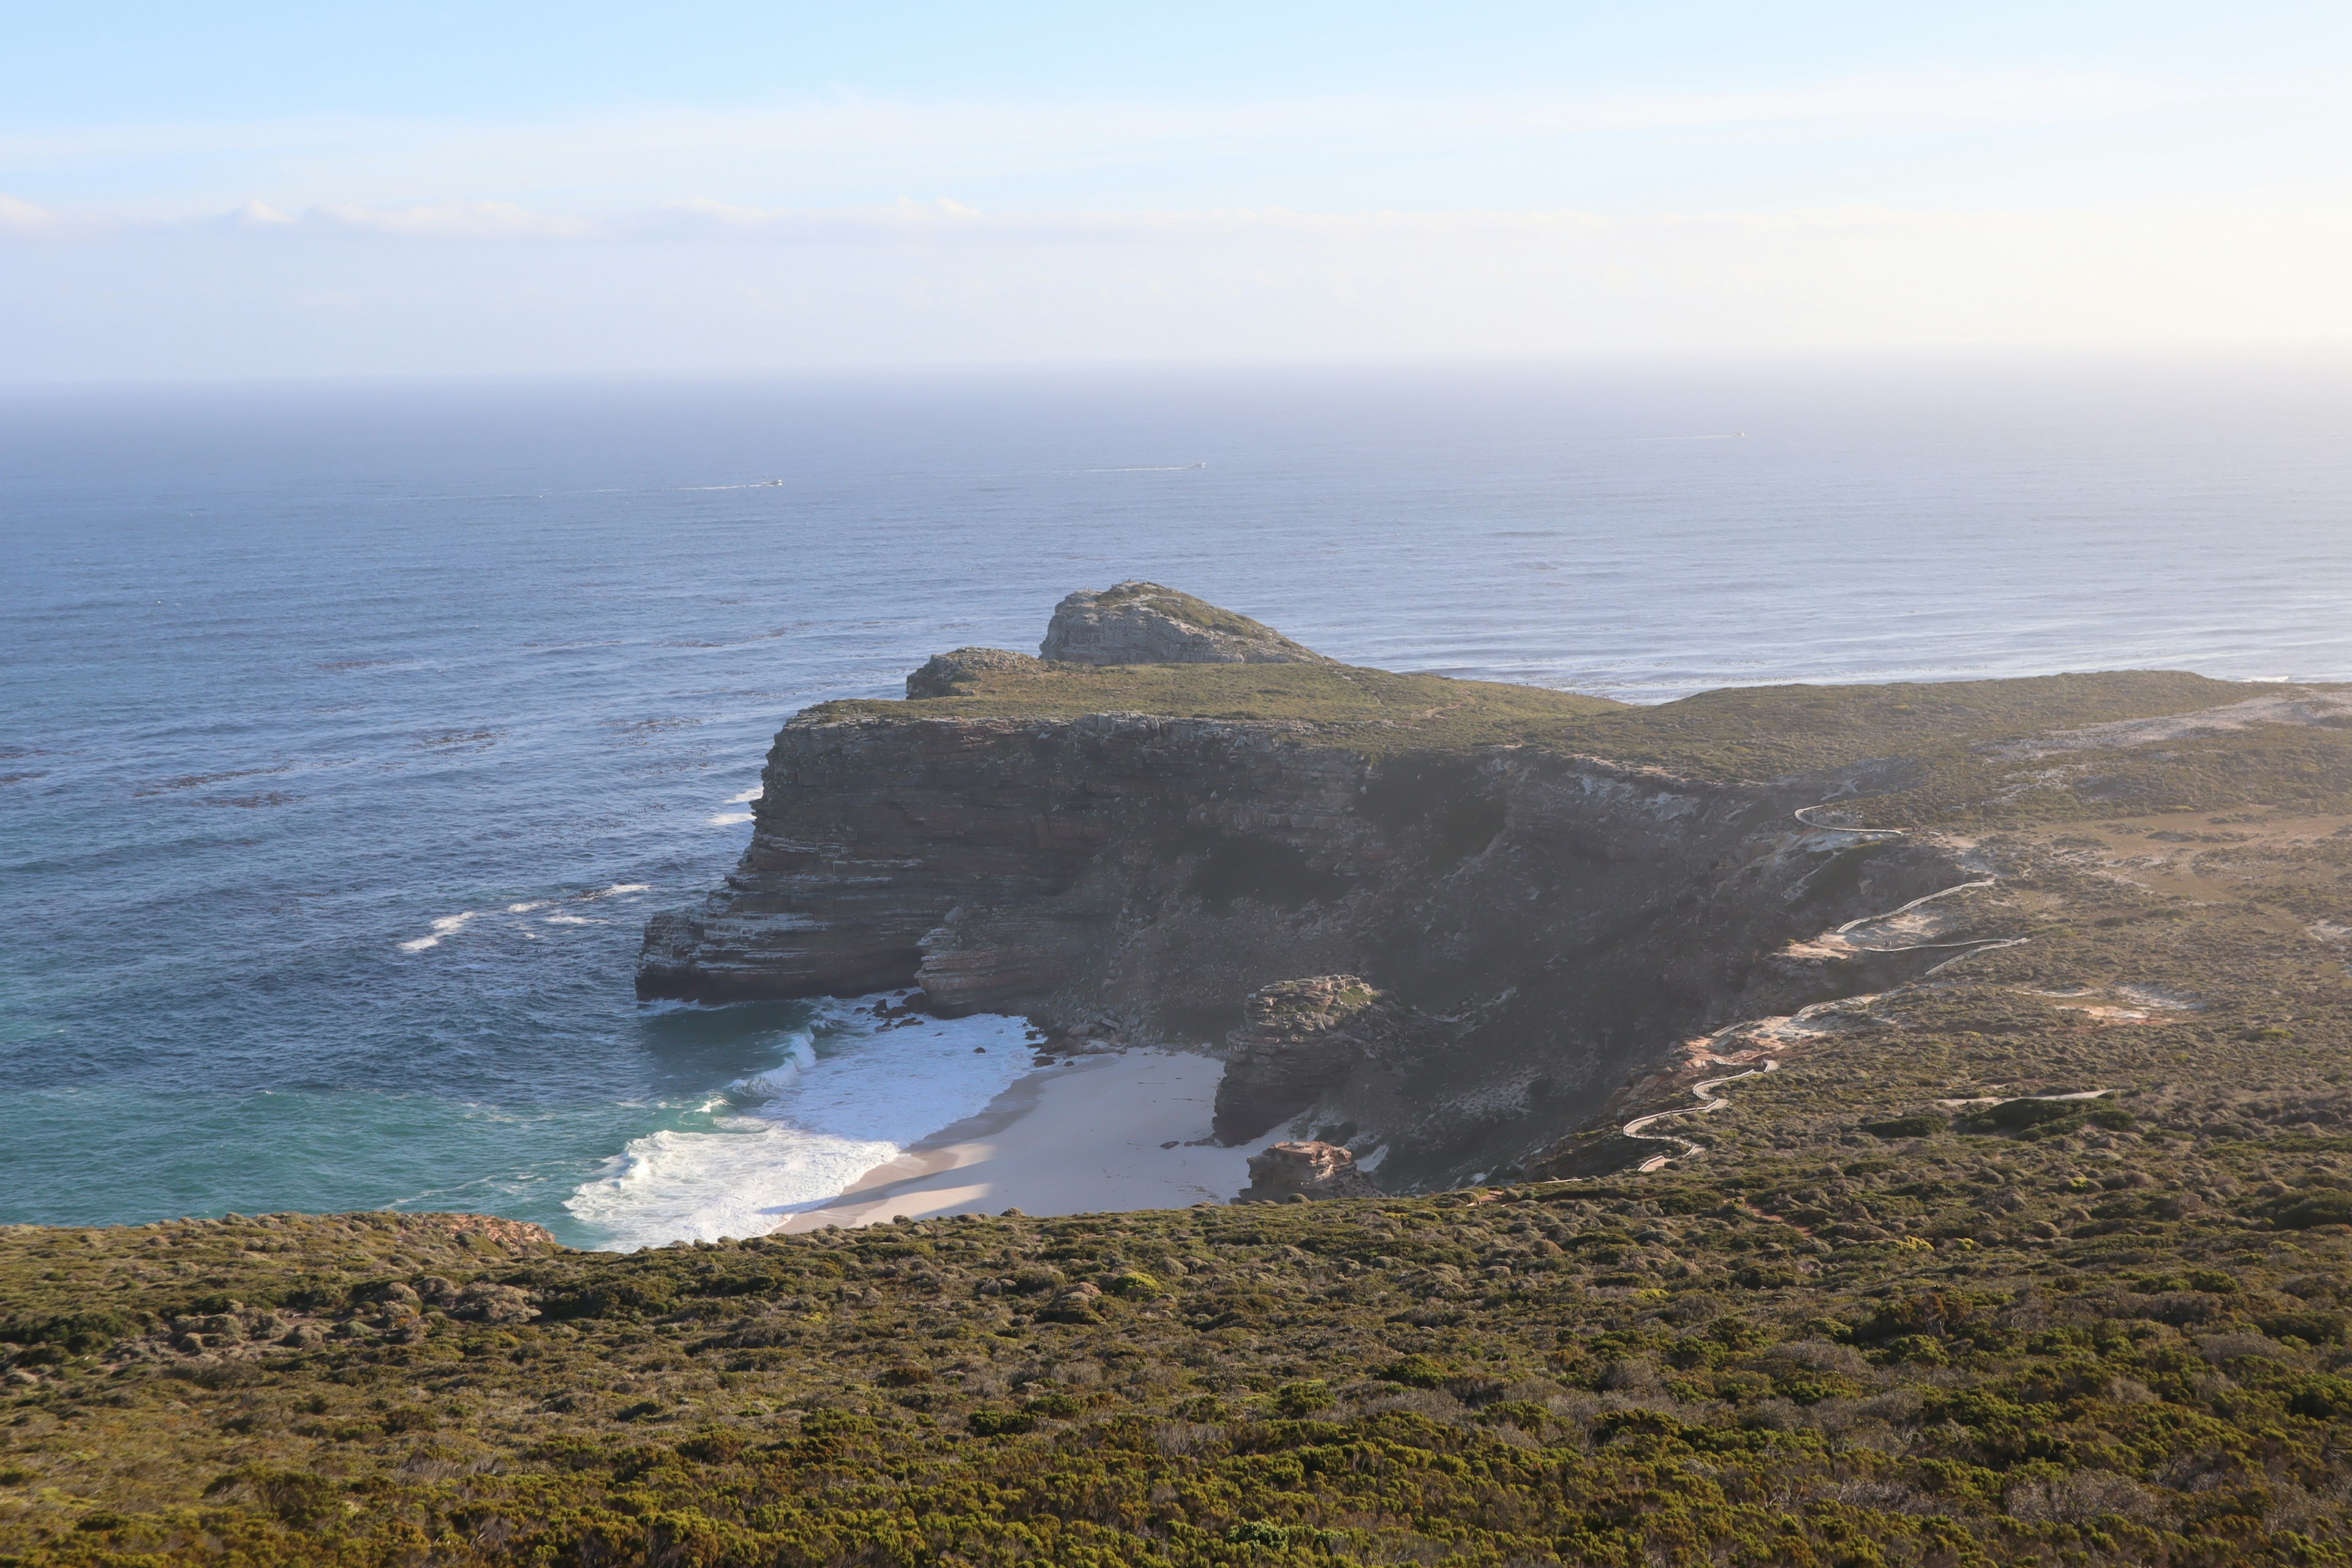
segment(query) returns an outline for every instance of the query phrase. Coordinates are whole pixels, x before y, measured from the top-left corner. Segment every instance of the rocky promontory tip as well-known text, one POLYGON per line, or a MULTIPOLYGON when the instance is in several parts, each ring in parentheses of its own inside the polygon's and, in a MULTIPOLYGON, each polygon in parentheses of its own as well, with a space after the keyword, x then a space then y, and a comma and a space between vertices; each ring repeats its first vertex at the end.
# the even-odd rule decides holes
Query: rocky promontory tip
POLYGON ((1045 660, 1095 665, 1171 664, 1334 663, 1257 621, 1157 584, 1128 580, 1107 590, 1073 592, 1057 605, 1039 653, 1045 660))

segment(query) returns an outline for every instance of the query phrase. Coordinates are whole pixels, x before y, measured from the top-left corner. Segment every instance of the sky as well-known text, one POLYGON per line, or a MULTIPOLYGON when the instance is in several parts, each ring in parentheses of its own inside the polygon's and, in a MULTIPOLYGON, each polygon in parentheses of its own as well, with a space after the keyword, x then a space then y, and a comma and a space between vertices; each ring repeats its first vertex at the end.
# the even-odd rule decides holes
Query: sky
POLYGON ((534 5, 0 4, 0 381, 666 372, 1089 362, 1643 357, 1938 350, 2352 351, 2352 6, 2335 4, 1737 4, 1105 5, 534 5))

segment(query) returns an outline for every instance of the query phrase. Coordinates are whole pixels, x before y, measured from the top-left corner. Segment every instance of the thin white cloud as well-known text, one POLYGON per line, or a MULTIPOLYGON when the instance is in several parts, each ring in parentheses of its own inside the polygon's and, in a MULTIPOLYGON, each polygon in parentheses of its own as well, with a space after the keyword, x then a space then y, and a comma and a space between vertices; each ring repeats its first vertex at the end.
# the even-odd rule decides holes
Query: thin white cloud
POLYGON ((1507 117, 1565 131, 1581 129, 1698 130, 1747 126, 1811 125, 1842 133, 1877 133, 1891 129, 1950 130, 2032 125, 2136 115, 2230 91, 2225 86, 2113 73, 2013 73, 1991 75, 1938 74, 1849 79, 1769 91, 1621 95, 1506 113, 1507 117))
POLYGON ((457 136, 471 144, 530 150, 619 134, 651 139, 664 146, 751 140, 843 148, 894 142, 938 143, 944 139, 1142 144, 1320 126, 1345 135, 1367 126, 1444 123, 1561 131, 1705 129, 1728 126, 1895 121, 1962 128, 2135 114, 2194 100, 2274 99, 2284 84, 2266 76, 2205 81, 2112 73, 1940 73, 1840 79, 1772 90, 1395 96, 1333 95, 1223 102, 905 100, 851 94, 750 110, 656 110, 534 123, 478 121, 306 118, 247 122, 163 122, 0 135, 0 165, 34 165, 161 154, 177 156, 373 147, 457 136))
MULTIPOLYGON (((685 188, 734 198, 788 195, 808 205, 857 205, 905 192, 990 190, 1026 205, 1069 205, 1074 183, 1111 178, 1149 204, 1181 190, 1241 189, 1266 171, 1280 171, 1297 200, 1334 181, 1396 190, 1419 168, 1437 192, 1454 175, 1513 167, 1536 183, 1564 160, 1633 154, 1665 137, 1728 138, 1832 145, 1902 135, 2111 121, 2227 104, 2241 117, 2342 113, 2344 73, 2316 69, 2306 73, 2190 79, 2121 73, 1947 73, 1851 77, 1771 89, 1456 96, 1268 98, 1225 102, 889 100, 847 94, 740 110, 658 110, 539 121, 360 119, 121 126, 0 136, 0 182, 19 190, 111 192, 106 198, 72 201, 128 216, 188 216, 253 192, 279 208, 467 209, 504 201, 544 208, 550 193, 593 192, 596 206, 650 206, 685 188)), ((496 223, 480 215, 418 221, 496 223)))
POLYGON ((332 204, 311 210, 304 218, 309 224, 400 237, 448 239, 590 238, 610 231, 611 226, 577 217, 533 212, 515 204, 503 202, 457 202, 390 208, 372 208, 351 204, 332 204))
POLYGON ((0 233, 26 235, 42 235, 55 233, 61 226, 56 215, 39 206, 0 194, 0 233))

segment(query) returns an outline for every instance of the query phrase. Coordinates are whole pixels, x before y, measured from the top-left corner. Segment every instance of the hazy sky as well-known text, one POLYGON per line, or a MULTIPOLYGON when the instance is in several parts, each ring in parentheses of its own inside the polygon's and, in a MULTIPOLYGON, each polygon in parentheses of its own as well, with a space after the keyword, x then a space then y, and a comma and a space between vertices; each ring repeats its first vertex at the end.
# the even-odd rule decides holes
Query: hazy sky
POLYGON ((0 379, 503 371, 750 369, 943 362, 1662 354, 1875 348, 2352 348, 2352 5, 2334 4, 1516 5, 548 5, 10 4, 0 26, 0 379))

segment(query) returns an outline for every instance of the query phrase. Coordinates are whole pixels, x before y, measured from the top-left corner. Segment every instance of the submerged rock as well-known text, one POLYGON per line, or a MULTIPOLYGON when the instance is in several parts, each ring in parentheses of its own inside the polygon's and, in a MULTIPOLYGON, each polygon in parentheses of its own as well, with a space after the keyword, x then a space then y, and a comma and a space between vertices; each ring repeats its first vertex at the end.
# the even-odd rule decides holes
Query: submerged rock
POLYGON ((1344 1147, 1318 1141, 1276 1142, 1247 1162, 1252 1184, 1235 1197, 1235 1203, 1281 1202, 1297 1198, 1315 1200, 1377 1196, 1377 1189, 1357 1166, 1351 1152, 1344 1147))
POLYGON ((1040 650, 1045 660, 1099 665, 1162 664, 1333 663, 1259 622, 1156 584, 1129 580, 1106 590, 1073 592, 1057 605, 1040 650))

